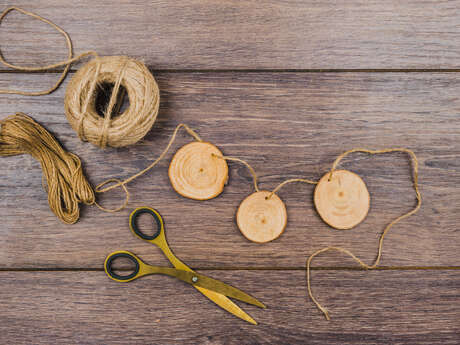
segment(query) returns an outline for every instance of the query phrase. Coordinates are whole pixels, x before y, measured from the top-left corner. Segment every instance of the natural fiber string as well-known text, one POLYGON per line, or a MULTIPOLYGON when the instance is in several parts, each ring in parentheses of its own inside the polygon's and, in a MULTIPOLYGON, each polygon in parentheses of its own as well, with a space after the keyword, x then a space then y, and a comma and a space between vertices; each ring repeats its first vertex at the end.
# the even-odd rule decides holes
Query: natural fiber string
MULTIPOLYGON (((247 167, 251 174, 253 179, 254 188, 256 192, 259 192, 260 190, 258 186, 258 179, 257 175, 255 171, 249 163, 241 159, 234 157, 224 156, 220 156, 213 154, 213 156, 226 160, 231 161, 235 161, 241 163, 247 167)), ((317 184, 318 182, 307 179, 297 178, 293 178, 295 179, 289 179, 279 184, 265 199, 267 200, 269 199, 285 185, 290 183, 297 182, 301 182, 309 184, 317 184)))
POLYGON ((0 62, 11 68, 25 72, 43 71, 63 66, 65 67, 58 80, 51 88, 41 91, 0 90, 0 94, 15 94, 33 96, 46 95, 56 90, 68 74, 71 64, 85 57, 92 55, 94 59, 81 68, 73 77, 67 88, 65 99, 65 105, 66 115, 73 129, 77 132, 80 139, 84 141, 88 141, 102 148, 107 146, 118 147, 134 144, 143 138, 151 128, 156 119, 159 109, 159 90, 158 85, 146 66, 141 62, 130 58, 114 56, 100 58, 96 52, 90 51, 73 57, 72 43, 68 34, 56 24, 36 14, 17 7, 9 7, 0 16, 0 24, 8 13, 14 10, 48 24, 64 36, 68 49, 68 59, 57 63, 38 67, 18 66, 7 62, 0 52, 0 62), (95 103, 96 99, 95 92, 97 87, 106 82, 114 85, 110 100, 102 119, 96 109, 95 103), (122 86, 127 89, 130 105, 127 110, 114 119, 118 112, 117 100, 122 86))
POLYGON ((48 193, 48 201, 51 209, 64 223, 73 224, 79 219, 79 203, 84 203, 90 205, 95 202, 94 191, 84 175, 79 157, 72 153, 66 152, 48 131, 25 114, 18 113, 0 121, 0 156, 10 156, 24 154, 29 154, 40 162, 43 172, 43 180, 46 180, 46 185, 43 183, 48 193))
POLYGON ((249 163, 244 160, 234 157, 225 156, 215 155, 217 154, 212 154, 212 156, 228 161, 233 161, 238 162, 246 166, 252 175, 254 188, 256 192, 259 192, 260 191, 258 185, 258 178, 256 173, 249 163))
POLYGON ((330 173, 331 174, 329 179, 331 179, 333 173, 342 159, 349 154, 356 152, 361 152, 371 154, 379 154, 395 152, 403 152, 408 154, 412 160, 413 176, 413 186, 415 191, 417 202, 416 206, 410 211, 396 218, 386 226, 380 237, 377 256, 373 264, 369 265, 365 263, 348 250, 340 247, 331 246, 318 250, 311 255, 306 262, 307 288, 309 296, 319 309, 325 316, 327 320, 331 320, 328 312, 316 299, 313 295, 311 288, 310 268, 312 259, 323 252, 334 250, 349 255, 354 260, 363 268, 368 270, 376 268, 379 264, 381 259, 383 247, 383 242, 386 234, 395 224, 416 213, 420 209, 422 201, 418 186, 418 161, 414 152, 405 148, 395 148, 379 150, 372 150, 357 148, 345 152, 337 157, 332 166, 330 173))
POLYGON ((6 66, 19 71, 32 72, 43 71, 65 66, 65 67, 58 80, 51 88, 41 91, 26 91, 16 90, 0 89, 0 94, 14 94, 30 96, 40 96, 49 94, 56 90, 63 81, 68 73, 72 63, 80 60, 85 57, 92 55, 96 57, 98 56, 96 52, 93 51, 85 52, 73 58, 73 49, 71 40, 69 36, 62 28, 50 21, 36 14, 17 7, 9 7, 0 16, 0 25, 8 13, 12 11, 16 11, 39 20, 50 25, 51 26, 64 36, 68 49, 68 59, 57 63, 38 67, 20 66, 12 64, 6 61, 0 51, 0 62, 6 66))
POLYGON ((269 199, 284 186, 291 183, 298 182, 315 185, 319 183, 318 182, 307 179, 299 178, 295 178, 293 179, 289 179, 279 184, 266 198, 267 200, 269 199))
POLYGON ((194 138, 197 142, 202 142, 202 140, 196 132, 191 129, 188 125, 181 123, 175 129, 167 145, 158 158, 154 161, 147 167, 137 173, 122 181, 112 178, 105 181, 96 186, 95 191, 97 193, 104 193, 114 189, 118 187, 123 187, 126 194, 126 198, 124 203, 119 207, 115 209, 110 209, 103 207, 96 202, 95 203, 97 207, 104 211, 109 212, 115 212, 119 211, 123 209, 127 206, 129 199, 130 195, 125 185, 146 173, 159 163, 165 156, 174 142, 176 138, 178 132, 181 128, 185 128, 188 134, 194 138), (112 182, 116 182, 116 183, 107 187, 101 188, 112 182))

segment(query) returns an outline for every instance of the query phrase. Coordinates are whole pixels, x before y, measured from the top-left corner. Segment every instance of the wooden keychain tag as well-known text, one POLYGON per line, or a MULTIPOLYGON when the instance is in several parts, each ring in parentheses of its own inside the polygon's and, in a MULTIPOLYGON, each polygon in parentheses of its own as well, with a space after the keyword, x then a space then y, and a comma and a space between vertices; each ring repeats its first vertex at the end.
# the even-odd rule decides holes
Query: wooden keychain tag
POLYGON ((323 221, 332 227, 338 229, 350 229, 362 222, 365 218, 369 210, 370 204, 370 196, 364 181, 355 173, 345 170, 335 170, 325 174, 317 184, 314 194, 314 202, 316 209, 323 221))
POLYGON ((287 223, 287 211, 284 203, 277 195, 267 191, 257 191, 244 199, 238 209, 236 217, 238 227, 243 235, 249 240, 258 243, 263 243, 272 241, 276 239, 283 233, 287 223))
POLYGON ((212 144, 207 142, 192 142, 185 145, 176 152, 170 164, 168 174, 171 183, 176 192, 185 197, 197 200, 209 200, 219 195, 223 190, 228 178, 228 166, 226 161, 219 158, 223 155, 218 148, 212 144))

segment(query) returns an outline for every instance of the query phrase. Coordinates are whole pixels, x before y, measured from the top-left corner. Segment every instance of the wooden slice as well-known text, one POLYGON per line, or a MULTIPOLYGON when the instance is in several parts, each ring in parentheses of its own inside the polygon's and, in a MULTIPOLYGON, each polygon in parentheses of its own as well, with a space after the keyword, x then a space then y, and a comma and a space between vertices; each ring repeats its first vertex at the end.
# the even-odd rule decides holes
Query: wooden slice
POLYGON ((330 173, 325 174, 319 182, 315 190, 314 197, 314 201, 317 211, 323 220, 329 225, 337 229, 350 229, 363 221, 367 214, 370 206, 370 196, 364 181, 356 174, 346 170, 335 170, 330 181, 330 173))
POLYGON ((193 142, 184 146, 177 151, 172 160, 169 167, 169 178, 172 185, 176 192, 185 197, 197 200, 206 200, 214 198, 221 193, 228 179, 228 166, 225 160, 211 155, 223 156, 220 150, 215 146, 210 143, 204 142, 193 142))
POLYGON ((271 192, 267 191, 260 191, 252 194, 245 198, 240 205, 237 212, 237 224, 242 234, 249 240, 258 243, 265 243, 277 239, 283 232, 287 223, 287 215, 286 208, 282 200, 274 193, 267 201, 267 198, 271 192))

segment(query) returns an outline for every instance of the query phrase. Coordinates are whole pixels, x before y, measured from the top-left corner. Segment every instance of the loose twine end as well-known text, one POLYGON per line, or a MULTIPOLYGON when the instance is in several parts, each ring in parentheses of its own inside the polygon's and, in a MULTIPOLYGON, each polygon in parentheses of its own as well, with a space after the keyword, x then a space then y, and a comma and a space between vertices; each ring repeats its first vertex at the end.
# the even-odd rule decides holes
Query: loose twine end
POLYGON ((43 71, 65 66, 65 67, 59 78, 51 88, 41 91, 27 91, 4 89, 0 89, 0 94, 14 94, 30 96, 38 96, 50 94, 58 88, 65 78, 69 71, 71 64, 88 56, 98 56, 96 52, 90 51, 83 53, 73 58, 73 46, 69 35, 60 27, 51 21, 36 14, 17 7, 10 7, 4 10, 0 16, 0 24, 9 12, 17 11, 23 14, 39 20, 51 26, 64 36, 67 45, 68 55, 68 59, 60 62, 48 65, 35 67, 31 66, 20 66, 9 63, 4 58, 2 54, 0 54, 0 63, 13 69, 28 72, 43 71))
POLYGON ((413 180, 413 185, 417 201, 416 206, 410 211, 396 218, 386 226, 380 237, 377 256, 373 264, 369 265, 365 263, 348 250, 340 247, 326 247, 315 252, 306 260, 307 291, 310 298, 329 321, 330 319, 328 311, 317 301, 312 292, 311 285, 311 263, 314 257, 324 252, 333 250, 343 253, 349 256, 363 268, 367 270, 371 270, 377 268, 381 259, 383 248, 383 243, 385 236, 388 232, 395 224, 416 213, 421 207, 422 200, 418 185, 418 161, 414 152, 405 148, 395 148, 379 150, 358 149, 356 148, 345 152, 338 157, 333 164, 331 170, 331 175, 341 160, 350 153, 357 152, 361 152, 371 154, 378 154, 396 152, 403 152, 408 154, 412 160, 413 180))

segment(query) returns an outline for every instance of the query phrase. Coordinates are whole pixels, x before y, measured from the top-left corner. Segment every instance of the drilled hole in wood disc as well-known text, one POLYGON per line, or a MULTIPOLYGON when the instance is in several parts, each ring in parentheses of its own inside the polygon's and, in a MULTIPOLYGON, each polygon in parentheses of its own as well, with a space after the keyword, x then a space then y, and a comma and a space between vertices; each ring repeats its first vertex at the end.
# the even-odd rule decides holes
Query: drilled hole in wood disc
POLYGON ((245 198, 240 205, 237 212, 237 224, 242 234, 249 240, 258 243, 264 243, 277 239, 283 232, 287 223, 287 215, 286 208, 282 200, 274 193, 268 200, 266 198, 272 193, 268 191, 260 191, 252 194, 245 198))
POLYGON ((172 160, 169 167, 169 177, 172 185, 176 192, 185 197, 197 200, 206 200, 214 198, 221 193, 228 179, 228 166, 225 160, 212 155, 223 156, 220 150, 215 146, 209 143, 203 142, 193 142, 184 146, 177 151, 172 160))
POLYGON ((314 202, 317 210, 322 219, 329 225, 337 229, 350 229, 364 220, 369 210, 370 204, 370 196, 364 181, 356 174, 346 170, 337 170, 332 173, 331 181, 329 179, 331 175, 328 173, 323 176, 316 187, 314 195, 314 202))

